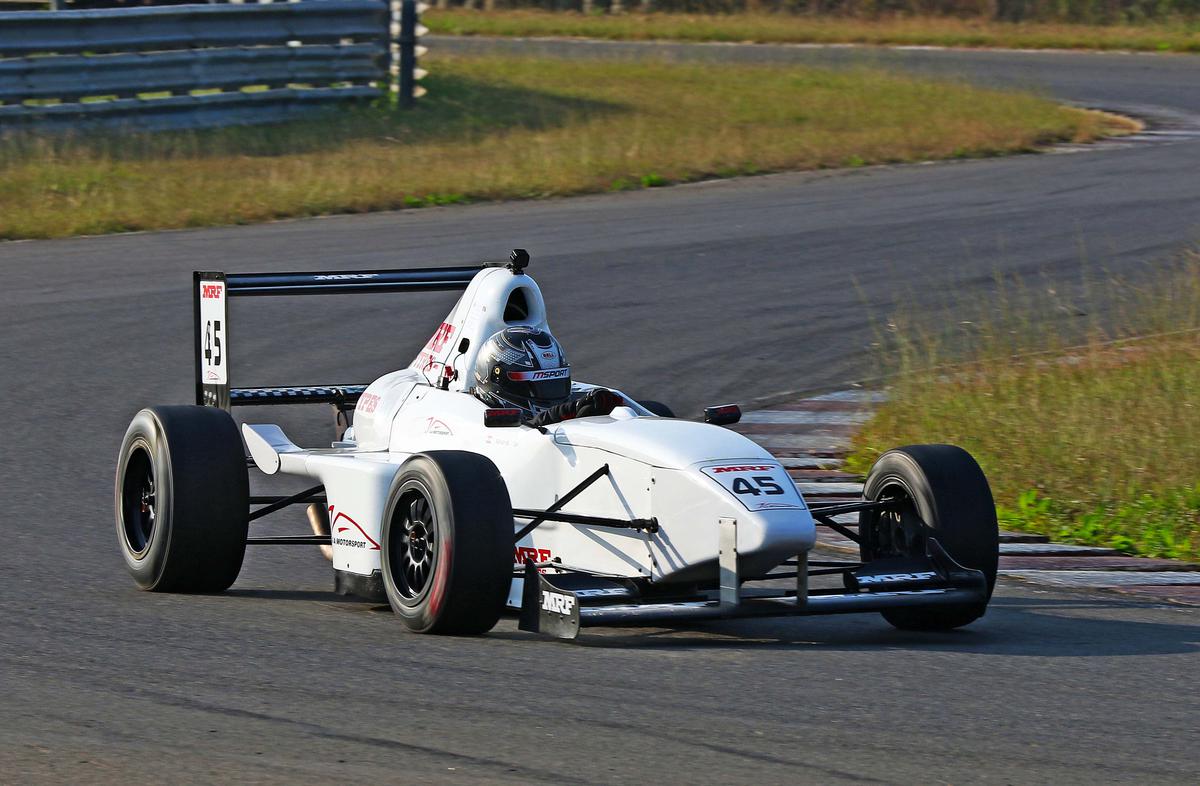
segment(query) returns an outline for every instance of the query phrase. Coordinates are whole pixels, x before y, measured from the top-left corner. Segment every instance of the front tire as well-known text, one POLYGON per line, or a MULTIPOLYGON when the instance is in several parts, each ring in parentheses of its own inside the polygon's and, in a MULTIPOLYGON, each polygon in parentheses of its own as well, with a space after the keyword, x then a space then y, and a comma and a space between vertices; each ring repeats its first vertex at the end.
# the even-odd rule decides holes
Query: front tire
POLYGON ((860 514, 861 551, 863 562, 886 557, 923 557, 927 537, 935 537, 950 556, 961 565, 981 571, 987 580, 987 598, 982 603, 959 606, 891 609, 880 613, 891 625, 904 630, 948 630, 966 625, 984 615, 996 581, 999 547, 998 524, 990 486, 978 464, 968 452, 953 445, 914 445, 885 452, 871 469, 864 485, 865 500, 895 499, 897 507, 884 511, 871 511, 860 514))
POLYGON ((656 416, 666 418, 674 418, 676 417, 672 409, 664 403, 652 400, 644 400, 638 402, 641 406, 656 416))
POLYGON ((241 438, 232 417, 224 410, 195 406, 163 406, 141 410, 131 422, 120 448, 115 487, 115 514, 118 542, 127 568, 140 589, 161 592, 221 592, 231 586, 239 574, 244 555, 248 525, 248 475, 241 438))
POLYGON ((420 633, 482 634, 494 627, 505 607, 511 583, 514 527, 511 503, 506 486, 496 466, 486 457, 463 451, 431 451, 408 459, 392 483, 385 511, 381 543, 382 578, 389 604, 409 630, 420 633))

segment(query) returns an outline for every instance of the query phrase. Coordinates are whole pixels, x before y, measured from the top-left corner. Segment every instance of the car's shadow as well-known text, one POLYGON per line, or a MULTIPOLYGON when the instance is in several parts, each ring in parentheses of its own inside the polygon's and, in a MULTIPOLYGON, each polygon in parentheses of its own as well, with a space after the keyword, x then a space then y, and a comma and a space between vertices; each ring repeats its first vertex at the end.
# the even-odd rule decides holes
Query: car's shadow
MULTIPOLYGON (((1077 597, 998 597, 993 600, 985 617, 969 626, 948 632, 908 632, 894 629, 877 614, 836 615, 823 617, 732 620, 699 623, 673 628, 593 628, 584 630, 573 645, 597 648, 634 648, 642 650, 719 649, 749 649, 762 648, 811 651, 896 650, 942 651, 997 656, 1064 657, 1074 658, 1186 653, 1200 651, 1200 618, 1184 607, 1165 610, 1158 604, 1081 594, 1077 597), (1186 624, 1135 619, 1142 609, 1186 615, 1186 624)), ((531 635, 515 630, 515 620, 511 627, 504 624, 490 635, 523 640, 531 635)))
MULTIPOLYGON (((670 650, 703 649, 756 649, 820 651, 848 651, 863 650, 940 651, 997 656, 1064 657, 1105 657, 1200 652, 1200 616, 1189 607, 1174 607, 1099 593, 1057 594, 1049 598, 1021 593, 994 597, 984 618, 962 629, 944 632, 907 632, 894 629, 876 613, 803 617, 731 620, 676 625, 672 627, 601 627, 584 629, 575 641, 558 641, 517 630, 515 615, 507 614, 486 638, 544 646, 560 645, 607 649, 670 650), (1167 620, 1178 616, 1179 625, 1167 620)), ((376 614, 391 614, 387 606, 326 590, 230 589, 224 595, 242 599, 318 602, 376 614)))
POLYGON ((341 603, 368 607, 373 604, 356 597, 343 595, 331 591, 317 590, 247 589, 236 589, 225 590, 224 595, 230 597, 267 600, 318 601, 326 603, 341 603))

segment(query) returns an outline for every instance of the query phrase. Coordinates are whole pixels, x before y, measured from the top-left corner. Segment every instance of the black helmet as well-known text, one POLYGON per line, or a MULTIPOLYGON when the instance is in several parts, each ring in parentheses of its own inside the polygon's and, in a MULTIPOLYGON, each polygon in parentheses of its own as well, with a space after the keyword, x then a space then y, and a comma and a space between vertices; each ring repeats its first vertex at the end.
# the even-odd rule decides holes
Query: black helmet
POLYGON ((549 332, 530 327, 511 327, 496 333, 489 338, 481 348, 475 364, 475 395, 486 404, 496 407, 518 407, 531 416, 552 406, 566 402, 571 394, 570 367, 558 343, 549 332))

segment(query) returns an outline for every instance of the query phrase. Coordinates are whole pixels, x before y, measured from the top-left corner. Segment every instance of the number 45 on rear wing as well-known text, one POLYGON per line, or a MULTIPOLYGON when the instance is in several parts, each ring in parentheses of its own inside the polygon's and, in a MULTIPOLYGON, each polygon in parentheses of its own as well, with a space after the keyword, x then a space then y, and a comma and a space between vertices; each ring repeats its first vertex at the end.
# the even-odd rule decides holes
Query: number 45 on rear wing
POLYGON ((229 410, 232 406, 253 405, 327 403, 351 408, 366 388, 366 384, 310 385, 274 387, 232 387, 230 367, 232 340, 229 303, 230 298, 273 296, 465 290, 473 277, 486 265, 481 266, 333 272, 283 273, 246 273, 194 272, 195 400, 197 404, 229 410))

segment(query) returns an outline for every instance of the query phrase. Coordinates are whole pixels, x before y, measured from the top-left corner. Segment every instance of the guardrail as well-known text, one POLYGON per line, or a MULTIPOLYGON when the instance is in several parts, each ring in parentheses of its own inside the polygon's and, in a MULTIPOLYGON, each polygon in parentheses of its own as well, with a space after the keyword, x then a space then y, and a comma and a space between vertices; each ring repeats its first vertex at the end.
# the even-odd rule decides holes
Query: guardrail
POLYGON ((303 0, 299 2, 244 5, 193 5, 88 11, 0 12, 0 130, 16 125, 128 124, 151 129, 282 121, 321 106, 381 97, 389 86, 408 105, 420 90, 415 86, 418 27, 415 0, 303 0))
POLYGON ((1192 24, 1200 13, 1200 2, 1196 0, 1004 0, 820 0, 433 0, 437 9, 457 8, 476 10, 534 9, 544 11, 576 11, 590 14, 605 11, 616 14, 630 11, 699 14, 764 13, 838 19, 855 19, 894 15, 922 17, 939 16, 983 21, 1026 22, 1053 22, 1093 24, 1135 24, 1154 21, 1192 24))

